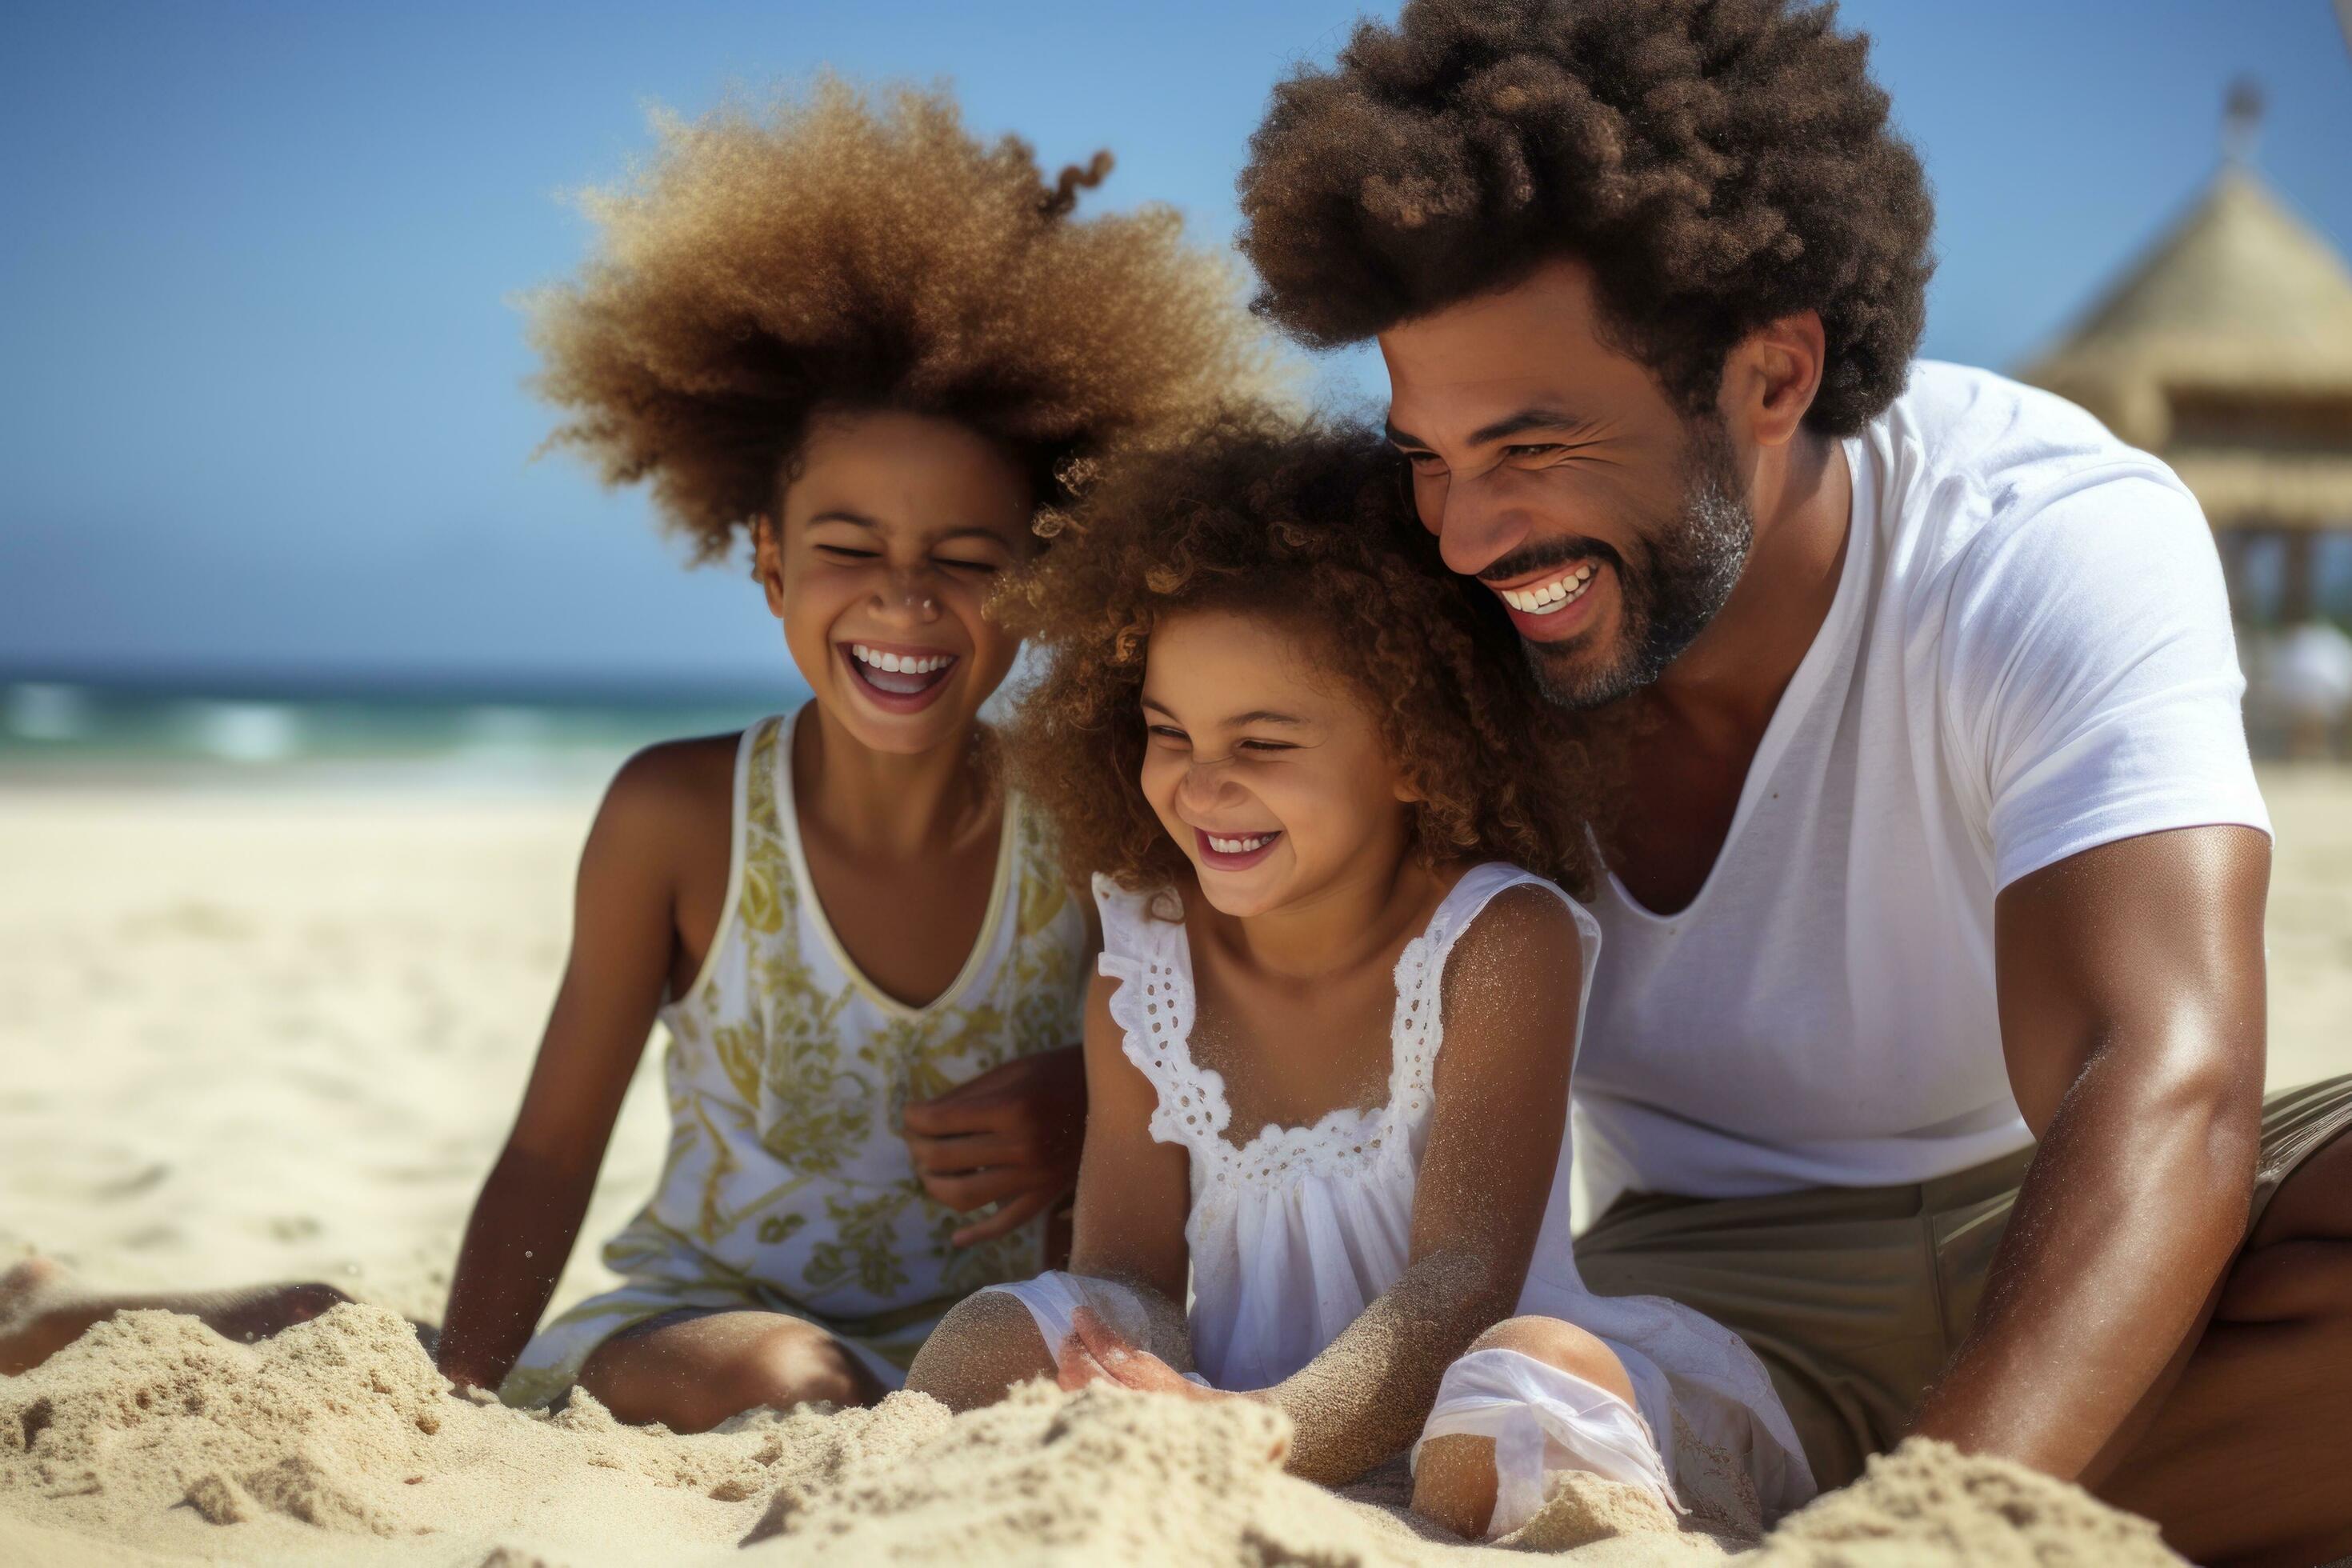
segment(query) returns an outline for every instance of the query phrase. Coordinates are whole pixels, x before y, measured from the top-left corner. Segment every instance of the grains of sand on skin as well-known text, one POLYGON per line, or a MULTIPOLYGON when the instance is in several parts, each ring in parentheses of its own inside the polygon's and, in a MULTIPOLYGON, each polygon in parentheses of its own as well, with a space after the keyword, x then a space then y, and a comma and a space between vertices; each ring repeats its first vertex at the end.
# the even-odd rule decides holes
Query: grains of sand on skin
MULTIPOLYGON (((0 1556, 56 1561, 60 1542, 131 1549, 139 1561, 198 1557, 263 1563, 314 1562, 338 1554, 389 1563, 573 1567, 631 1562, 859 1563, 880 1560, 980 1568, 1030 1563, 1439 1564, 1486 1553, 1285 1474, 1266 1458, 1288 1435, 1284 1416, 1255 1402, 1184 1403, 1100 1388, 1072 1395, 1032 1384, 997 1405, 953 1418, 925 1395, 898 1394, 872 1411, 754 1413, 694 1437, 621 1426, 588 1398, 551 1417, 451 1395, 403 1319, 352 1304, 252 1347, 229 1343, 192 1319, 142 1311, 101 1325, 31 1373, 0 1382, 0 1556)), ((2045 1477, 1916 1443, 1876 1463, 1866 1479, 1790 1519, 1749 1559, 1770 1568, 1812 1563, 2168 1563, 2153 1530, 2045 1477)), ((1580 1564, 1678 1563, 1721 1558, 1721 1545, 1630 1510, 1625 1499, 1571 1481, 1537 1521, 1611 1529, 1572 1555, 1580 1564)))

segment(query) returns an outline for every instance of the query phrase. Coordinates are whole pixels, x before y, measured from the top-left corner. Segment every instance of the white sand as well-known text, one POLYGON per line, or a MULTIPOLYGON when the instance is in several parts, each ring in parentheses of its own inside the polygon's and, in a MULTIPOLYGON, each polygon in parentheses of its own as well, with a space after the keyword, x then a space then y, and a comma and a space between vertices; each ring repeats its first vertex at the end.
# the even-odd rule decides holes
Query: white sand
MULTIPOLYGON (((207 1288, 268 1279, 316 1278, 409 1314, 437 1320, 464 1216, 512 1117, 565 953, 574 861, 596 798, 580 793, 480 800, 265 788, 241 794, 0 794, 0 1265, 37 1248, 108 1289, 207 1288)), ((607 1235, 645 1198, 665 1146, 656 1051, 649 1051, 615 1135, 586 1235, 607 1235)), ((608 1282, 590 1245, 578 1250, 562 1301, 608 1282)))
MULTIPOLYGON (((279 788, 215 794, 34 792, 0 783, 0 1265, 37 1250, 104 1289, 154 1289, 316 1277, 397 1312, 437 1318, 459 1226, 509 1117, 563 953, 572 860, 594 800, 580 794, 475 800, 279 788)), ((448 1399, 393 1319, 348 1310, 257 1350, 228 1345, 188 1321, 142 1317, 100 1330, 27 1378, 0 1381, 0 1561, 129 1562, 194 1556, 426 1563, 596 1563, 726 1554, 786 1497, 791 1561, 1025 1557, 1247 1560, 1312 1549, 1334 1563, 1453 1557, 1374 1510, 1312 1491, 1256 1461, 1265 1436, 1218 1419, 1091 1395, 1066 1411, 1050 1399, 952 1425, 922 1402, 836 1423, 769 1417, 693 1440, 618 1430, 590 1411, 554 1423, 448 1399)), ((2298 770, 2265 777, 2284 840, 2272 903, 2273 1084, 2352 1068, 2352 774, 2298 770)), ((1864 1559, 1927 1562, 1957 1542, 1974 1552, 2113 1562, 2147 1543, 2070 1490, 1931 1454, 1852 1505, 1848 1524, 1826 1503, 1776 1544, 1774 1561, 1815 1561, 1833 1527, 1883 1541, 1864 1559)), ((559 1305, 604 1283, 593 1246, 644 1198, 664 1137, 651 1052, 630 1098, 559 1305)), ((1650 1537, 1587 1546, 1580 1563, 1654 1559, 1662 1546, 1650 1537)))
MULTIPOLYGON (((1492 1555, 1417 1531, 1394 1512, 1348 1500, 1283 1475, 1270 1458, 1287 1424, 1273 1411, 1239 1402, 1202 1405, 1107 1390, 1066 1396, 1034 1384, 997 1407, 953 1419, 926 1396, 897 1394, 874 1412, 756 1414, 695 1438, 622 1426, 588 1399, 551 1419, 448 1396, 403 1320, 379 1309, 349 1305, 250 1349, 224 1341, 187 1317, 138 1312, 102 1325, 32 1373, 0 1384, 0 1559, 146 1563, 212 1556, 237 1562, 481 1564, 671 1563, 1015 1564, 1430 1564, 1492 1555)), ((2171 1562, 2149 1525, 2102 1507, 2077 1490, 2021 1469, 1913 1443, 1849 1489, 1795 1517, 1746 1561, 1759 1564, 2157 1564, 2171 1562)), ((1530 1547, 1574 1549, 1593 1563, 1675 1564, 1723 1559, 1715 1542, 1664 1531, 1595 1482, 1558 1496, 1522 1532, 1530 1547)))

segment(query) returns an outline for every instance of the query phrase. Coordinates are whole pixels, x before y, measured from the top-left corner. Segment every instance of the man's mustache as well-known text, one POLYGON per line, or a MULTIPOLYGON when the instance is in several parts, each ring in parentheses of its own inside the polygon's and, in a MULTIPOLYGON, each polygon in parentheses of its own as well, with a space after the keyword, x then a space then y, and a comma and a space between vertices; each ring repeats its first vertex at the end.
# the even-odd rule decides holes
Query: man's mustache
POLYGON ((1491 584, 1506 582, 1545 570, 1593 561, 1618 568, 1622 576, 1624 563, 1619 552, 1605 542, 1580 536, 1542 542, 1524 547, 1489 564, 1475 574, 1478 580, 1491 584))

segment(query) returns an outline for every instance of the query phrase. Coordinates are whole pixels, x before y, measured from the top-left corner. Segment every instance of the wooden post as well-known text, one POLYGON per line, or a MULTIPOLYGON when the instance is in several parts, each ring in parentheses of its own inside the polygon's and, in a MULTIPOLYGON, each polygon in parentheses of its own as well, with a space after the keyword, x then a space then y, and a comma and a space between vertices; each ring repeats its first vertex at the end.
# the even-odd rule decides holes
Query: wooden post
POLYGON ((2284 626, 2292 626, 2315 618, 2316 613, 2315 553, 2316 532, 2308 527, 2282 531, 2284 551, 2279 622, 2284 626))
POLYGON ((2233 621, 2242 622, 2250 618, 2252 607, 2249 602, 2245 570, 2250 535, 2243 529, 2236 527, 2217 527, 2214 531, 2221 567, 2224 573, 2227 599, 2233 621))

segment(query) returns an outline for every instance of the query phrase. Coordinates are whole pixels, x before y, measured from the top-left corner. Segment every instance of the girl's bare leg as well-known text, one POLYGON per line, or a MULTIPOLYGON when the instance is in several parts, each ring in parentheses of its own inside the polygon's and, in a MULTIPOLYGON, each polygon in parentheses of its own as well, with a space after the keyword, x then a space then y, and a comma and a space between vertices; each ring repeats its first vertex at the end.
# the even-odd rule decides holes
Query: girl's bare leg
POLYGON ((351 1298, 325 1283, 278 1284, 215 1291, 131 1294, 97 1292, 78 1285, 60 1266, 47 1258, 32 1258, 0 1274, 0 1374, 16 1375, 32 1369, 96 1323, 124 1310, 158 1310, 195 1316, 226 1338, 247 1343, 317 1316, 351 1298))
POLYGON ((984 1291, 967 1298, 948 1312, 917 1354, 906 1384, 908 1390, 927 1393, 957 1413, 1002 1401, 1010 1387, 1041 1376, 1050 1378, 1056 1374, 1056 1362, 1025 1306, 1013 1296, 984 1291))
MULTIPOLYGON (((1484 1436, 1456 1434, 1433 1437, 1421 1448, 1411 1508, 1416 1514, 1473 1541, 1482 1538, 1496 1504, 1497 1484, 1494 1440, 1484 1436)), ((1583 1379, 1633 1404, 1633 1388, 1621 1362, 1604 1342, 1574 1325, 1543 1316, 1509 1319, 1488 1331, 1471 1345, 1472 1351, 1500 1349, 1515 1351, 1583 1379)))
POLYGON ((785 1410, 802 1403, 828 1402, 839 1407, 877 1403, 887 1391, 854 1352, 821 1328, 780 1313, 744 1309, 682 1316, 607 1340, 584 1363, 578 1383, 621 1420, 635 1424, 660 1423, 677 1433, 701 1433, 743 1411, 766 1406, 785 1410))

